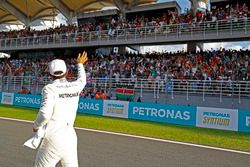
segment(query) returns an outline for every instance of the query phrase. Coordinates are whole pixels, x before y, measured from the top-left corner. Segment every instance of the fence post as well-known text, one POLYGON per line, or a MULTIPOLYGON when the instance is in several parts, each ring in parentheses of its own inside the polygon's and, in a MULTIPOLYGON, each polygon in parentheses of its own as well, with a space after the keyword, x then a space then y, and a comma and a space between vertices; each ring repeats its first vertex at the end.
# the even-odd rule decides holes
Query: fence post
POLYGON ((190 30, 191 38, 193 37, 193 25, 191 23, 190 28, 191 26, 190 30))
POLYGON ((230 29, 231 37, 233 35, 233 31, 232 18, 230 21, 230 29))
POLYGON ((116 29, 116 34, 115 32, 116 36, 116 41, 118 41, 119 34, 118 33, 118 29, 116 29))
POLYGON ((157 34, 156 27, 155 25, 154 28, 155 40, 157 39, 156 35, 157 36, 156 32, 157 34))
POLYGON ((234 106, 234 85, 233 83, 232 90, 232 97, 231 95, 232 99, 232 109, 234 106))
POLYGON ((9 83, 10 85, 9 80, 10 80, 8 76, 7 79, 7 89, 6 89, 8 93, 9 89, 9 83))
POLYGON ((29 76, 29 91, 31 91, 31 76, 29 76))
POLYGON ((127 30, 128 29, 124 29, 125 40, 126 42, 128 40, 127 35, 128 37, 127 30))
POLYGON ((142 97, 142 80, 139 81, 141 81, 140 86, 141 84, 140 89, 140 97, 142 97))
POLYGON ((154 80, 154 100, 156 97, 156 82, 154 80))
POLYGON ((205 101, 205 82, 203 80, 203 101, 205 101))
POLYGON ((38 81, 36 79, 36 86, 35 93, 38 94, 38 81))
POLYGON ((134 31, 134 41, 136 41, 137 37, 137 28, 135 28, 134 31))
POLYGON ((14 81, 14 84, 13 89, 16 90, 16 77, 13 77, 14 81))
POLYGON ((94 87, 94 91, 96 91, 96 80, 95 78, 94 87))
POLYGON ((187 90, 186 99, 188 102, 189 98, 189 82, 187 80, 187 90))
POLYGON ((222 103, 222 82, 220 82, 220 103, 222 103))
POLYGON ((176 25, 176 34, 177 40, 179 38, 178 33, 179 35, 178 24, 176 24, 176 25))
POLYGON ((3 76, 0 76, 0 92, 2 92, 3 79, 3 76))
POLYGON ((241 83, 239 83, 239 104, 241 104, 241 83))
POLYGON ((92 33, 91 32, 93 31, 90 31, 89 34, 89 44, 92 40, 92 33))
POLYGON ((203 25, 204 27, 203 32, 204 30, 203 35, 205 40, 206 32, 206 23, 205 21, 203 25))
POLYGON ((247 22, 248 20, 246 18, 244 24, 245 22, 245 34, 247 34, 247 22))
POLYGON ((216 27, 217 37, 219 32, 217 31, 219 31, 218 28, 218 21, 216 21, 216 27))
POLYGON ((172 78, 171 81, 172 86, 171 93, 171 98, 174 99, 174 80, 172 78))
POLYGON ((165 33, 166 33, 165 37, 167 40, 168 36, 168 33, 169 29, 168 25, 164 25, 166 26, 165 33))
POLYGON ((159 99, 159 95, 160 91, 159 88, 160 90, 159 82, 157 82, 157 99, 159 99))
POLYGON ((105 79, 105 84, 104 82, 105 88, 106 91, 107 87, 107 79, 105 79))

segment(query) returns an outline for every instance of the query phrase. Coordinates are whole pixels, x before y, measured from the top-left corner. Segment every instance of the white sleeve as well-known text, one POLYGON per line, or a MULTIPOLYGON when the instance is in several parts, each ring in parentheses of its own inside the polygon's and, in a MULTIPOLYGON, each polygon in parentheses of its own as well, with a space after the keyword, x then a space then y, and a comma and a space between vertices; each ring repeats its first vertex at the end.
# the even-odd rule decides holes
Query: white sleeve
POLYGON ((51 117, 53 113, 53 110, 55 101, 54 92, 51 87, 47 85, 47 86, 44 87, 42 93, 42 103, 38 114, 33 126, 35 129, 39 128, 48 122, 48 121, 51 117))
POLYGON ((86 83, 86 74, 83 64, 78 64, 78 77, 77 81, 80 82, 81 88, 81 90, 85 87, 86 83))

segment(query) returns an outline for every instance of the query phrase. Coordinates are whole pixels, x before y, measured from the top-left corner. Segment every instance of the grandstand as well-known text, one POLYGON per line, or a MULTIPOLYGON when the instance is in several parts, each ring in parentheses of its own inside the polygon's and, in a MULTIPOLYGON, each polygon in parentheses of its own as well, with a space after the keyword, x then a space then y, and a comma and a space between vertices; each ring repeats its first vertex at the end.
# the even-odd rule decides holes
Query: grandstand
MULTIPOLYGON (((33 1, 29 4, 15 0, 4 0, 0 7, 3 12, 0 16, 0 23, 12 23, 19 20, 28 28, 19 30, 4 31, 0 32, 0 51, 9 53, 13 56, 9 59, 0 60, 0 92, 17 92, 24 86, 33 94, 40 93, 43 86, 51 81, 46 70, 48 61, 55 57, 59 57, 66 60, 69 70, 68 78, 74 79, 76 73, 75 68, 76 60, 72 56, 83 50, 87 50, 91 59, 86 67, 88 78, 87 99, 97 90, 105 90, 109 99, 116 99, 116 90, 122 87, 133 91, 133 98, 125 99, 135 101, 139 98, 144 102, 150 102, 215 107, 222 107, 242 109, 249 109, 250 87, 250 72, 249 51, 235 51, 222 49, 217 51, 206 51, 196 52, 197 46, 203 51, 203 43, 227 41, 247 41, 250 37, 249 2, 242 0, 235 1, 217 0, 211 0, 211 10, 190 10, 182 13, 180 5, 175 1, 167 2, 159 4, 152 0, 124 1, 120 0, 106 1, 73 1, 69 3, 65 0, 59 0, 33 1), (127 47, 138 52, 140 46, 151 45, 162 45, 165 44, 188 44, 187 53, 180 52, 176 53, 162 53, 130 54, 125 51, 127 47), (29 23, 39 18, 50 19, 60 12, 67 18, 69 24, 40 31, 29 28, 29 23), (71 24, 73 16, 77 17, 78 24, 71 24), (115 8, 103 11, 99 9, 106 6, 115 8), (32 4, 36 7, 32 10, 27 6, 32 4)), ((199 1, 192 1, 193 6, 195 3, 199 1)))

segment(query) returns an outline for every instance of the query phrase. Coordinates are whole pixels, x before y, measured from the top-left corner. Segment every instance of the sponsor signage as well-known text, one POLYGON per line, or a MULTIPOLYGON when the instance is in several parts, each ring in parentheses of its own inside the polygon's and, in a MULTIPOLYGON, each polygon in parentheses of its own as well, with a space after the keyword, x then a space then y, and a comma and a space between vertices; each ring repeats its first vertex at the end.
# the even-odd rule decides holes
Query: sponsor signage
MULTIPOLYGON (((250 132, 250 110, 225 109, 221 108, 197 107, 192 106, 176 105, 161 104, 149 103, 140 103, 123 101, 109 100, 100 100, 80 98, 78 106, 78 113, 84 113, 88 114, 109 116, 114 117, 134 119, 141 120, 176 124, 194 126, 208 128, 246 132, 250 132)), ((2 104, 6 104, 20 106, 30 107, 35 108, 39 108, 41 104, 42 99, 42 95, 18 94, 4 92, 0 93, 0 100, 2 104)))
POLYGON ((104 116, 108 116, 124 118, 128 118, 128 110, 129 102, 125 101, 109 100, 104 100, 103 110, 103 114, 104 116))
POLYGON ((197 110, 197 127, 202 127, 218 129, 227 130, 237 131, 238 129, 238 110, 229 109, 215 108, 202 107, 198 107, 197 110))
POLYGON ((103 111, 103 101, 101 100, 96 100, 90 99, 80 98, 79 100, 78 109, 78 113, 83 113, 97 115, 102 115, 103 111))
POLYGON ((4 104, 13 105, 14 93, 12 93, 2 92, 2 94, 1 103, 4 104))
POLYGON ((144 103, 139 103, 131 102, 129 105, 129 118, 134 119, 151 121, 169 123, 194 126, 196 125, 196 107, 191 106, 171 105, 164 104, 144 103))
POLYGON ((37 95, 23 94, 15 94, 14 98, 14 102, 13 105, 19 106, 23 106, 35 108, 40 108, 41 103, 42 99, 42 96, 41 95, 37 95))
POLYGON ((238 121, 239 119, 238 124, 238 131, 243 132, 250 132, 250 110, 239 110, 238 113, 238 121))

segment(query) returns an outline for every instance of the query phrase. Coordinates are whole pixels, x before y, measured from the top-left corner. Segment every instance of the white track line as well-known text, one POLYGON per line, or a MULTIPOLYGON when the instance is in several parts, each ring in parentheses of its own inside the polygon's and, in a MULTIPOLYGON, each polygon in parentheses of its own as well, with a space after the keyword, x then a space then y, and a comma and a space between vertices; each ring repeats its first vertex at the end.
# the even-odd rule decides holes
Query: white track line
MULTIPOLYGON (((122 136, 136 138, 140 139, 156 141, 161 142, 176 144, 188 146, 197 147, 202 148, 215 150, 228 152, 241 154, 250 155, 250 152, 248 152, 233 150, 227 149, 215 147, 201 145, 188 143, 181 142, 169 140, 160 139, 148 137, 139 136, 126 134, 113 132, 107 131, 97 130, 85 128, 75 127, 76 128, 74 129, 87 131, 94 132, 108 134, 122 136)), ((0 117, 0 119, 14 121, 20 122, 33 123, 33 121, 29 121, 25 120, 17 119, 10 118, 0 117)))

